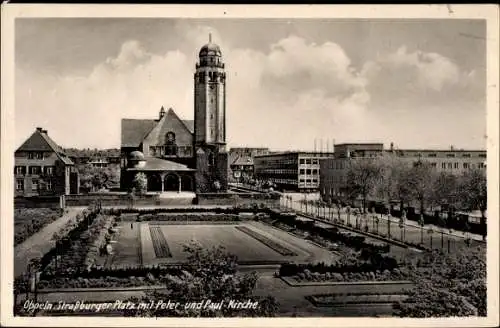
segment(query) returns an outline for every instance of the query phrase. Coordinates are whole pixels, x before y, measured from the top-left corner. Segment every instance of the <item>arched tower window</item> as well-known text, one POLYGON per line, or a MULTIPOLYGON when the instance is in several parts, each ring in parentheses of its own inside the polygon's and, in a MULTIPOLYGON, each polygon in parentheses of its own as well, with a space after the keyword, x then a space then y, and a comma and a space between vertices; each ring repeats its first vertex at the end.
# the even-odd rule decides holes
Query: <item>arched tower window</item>
POLYGON ((176 156, 177 154, 177 149, 176 138, 175 133, 170 131, 171 132, 167 132, 165 138, 165 155, 168 156, 176 156))

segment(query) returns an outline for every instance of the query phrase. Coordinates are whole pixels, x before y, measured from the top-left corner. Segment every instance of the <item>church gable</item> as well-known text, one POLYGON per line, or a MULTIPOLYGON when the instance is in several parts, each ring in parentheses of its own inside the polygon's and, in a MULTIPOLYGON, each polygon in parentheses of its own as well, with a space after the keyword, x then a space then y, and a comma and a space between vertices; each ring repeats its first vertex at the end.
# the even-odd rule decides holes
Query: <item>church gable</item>
POLYGON ((193 136, 191 132, 185 124, 175 113, 171 108, 167 113, 163 115, 156 125, 144 139, 143 144, 143 150, 146 156, 158 156, 171 155, 183 157, 192 157, 192 148, 193 136))
POLYGON ((160 120, 157 124, 147 136, 144 140, 144 143, 150 145, 164 145, 168 139, 167 134, 170 132, 175 134, 175 138, 177 145, 182 146, 192 145, 192 135, 183 122, 175 113, 171 108, 160 120))

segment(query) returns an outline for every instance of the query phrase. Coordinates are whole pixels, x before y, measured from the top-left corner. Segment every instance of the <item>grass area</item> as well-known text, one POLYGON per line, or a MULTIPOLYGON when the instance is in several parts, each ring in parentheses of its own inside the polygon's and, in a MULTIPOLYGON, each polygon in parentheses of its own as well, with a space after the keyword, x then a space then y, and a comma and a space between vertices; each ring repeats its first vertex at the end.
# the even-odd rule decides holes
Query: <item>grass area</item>
POLYGON ((111 258, 107 263, 108 266, 117 266, 122 267, 133 266, 141 264, 140 233, 140 223, 122 221, 118 227, 119 231, 116 241, 113 245, 113 254, 111 258))
POLYGON ((250 236, 254 238, 268 247, 272 249, 280 254, 284 256, 296 256, 298 255, 294 252, 290 250, 273 240, 251 229, 246 226, 237 226, 236 229, 245 233, 250 236))
POLYGON ((14 245, 16 246, 24 241, 47 225, 53 222, 62 215, 63 211, 59 209, 43 208, 20 208, 14 210, 14 245))
POLYGON ((228 251, 236 255, 240 264, 249 263, 262 264, 281 263, 285 261, 297 261, 301 262, 320 261, 330 262, 336 260, 336 255, 305 240, 296 237, 258 222, 251 222, 222 224, 221 222, 191 222, 187 224, 183 222, 152 221, 139 223, 122 222, 119 227, 119 233, 113 246, 114 254, 108 263, 108 267, 123 267, 139 265, 176 264, 186 262, 187 255, 182 248, 191 241, 195 241, 207 249, 221 245, 228 251), (168 256, 161 256, 163 241, 168 242, 168 256), (252 235, 248 234, 246 230, 251 231, 252 235))

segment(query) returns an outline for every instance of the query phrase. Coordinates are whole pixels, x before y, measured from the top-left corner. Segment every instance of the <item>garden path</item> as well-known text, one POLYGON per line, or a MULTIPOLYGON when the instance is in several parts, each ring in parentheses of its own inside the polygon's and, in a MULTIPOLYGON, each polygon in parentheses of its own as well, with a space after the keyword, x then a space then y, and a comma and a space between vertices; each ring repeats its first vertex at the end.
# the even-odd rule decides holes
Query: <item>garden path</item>
POLYGON ((39 258, 49 251, 53 246, 52 236, 57 232, 71 219, 83 211, 87 207, 71 207, 66 209, 65 213, 60 218, 49 224, 39 231, 14 248, 14 276, 17 277, 26 271, 30 259, 39 258))

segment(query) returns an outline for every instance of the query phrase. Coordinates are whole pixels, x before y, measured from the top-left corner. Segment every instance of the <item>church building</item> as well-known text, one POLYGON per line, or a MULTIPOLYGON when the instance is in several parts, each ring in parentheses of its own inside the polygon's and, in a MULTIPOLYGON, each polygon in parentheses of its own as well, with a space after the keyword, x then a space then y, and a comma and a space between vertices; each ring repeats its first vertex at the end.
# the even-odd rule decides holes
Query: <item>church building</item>
POLYGON ((201 47, 194 77, 194 121, 180 119, 172 108, 165 110, 162 106, 156 119, 121 119, 121 190, 130 191, 134 186, 134 180, 139 173, 143 173, 147 179, 147 191, 161 192, 172 191, 189 191, 200 193, 223 191, 227 190, 228 155, 226 151, 226 87, 226 75, 220 47, 211 42, 211 36, 209 43, 201 47))

